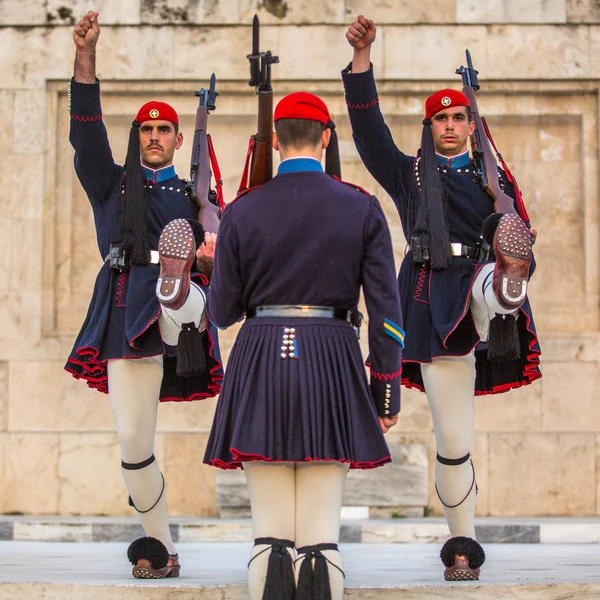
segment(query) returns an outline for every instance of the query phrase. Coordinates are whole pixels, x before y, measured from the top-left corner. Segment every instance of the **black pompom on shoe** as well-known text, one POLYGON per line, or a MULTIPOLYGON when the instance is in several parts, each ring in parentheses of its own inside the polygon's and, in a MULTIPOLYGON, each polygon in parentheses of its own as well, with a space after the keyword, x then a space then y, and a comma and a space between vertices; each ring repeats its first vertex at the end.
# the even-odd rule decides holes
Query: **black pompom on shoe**
POLYGON ((132 565, 136 565, 141 559, 149 561, 152 568, 158 570, 167 566, 169 559, 169 554, 167 549, 162 542, 155 538, 151 537, 143 537, 134 541, 129 547, 127 553, 128 558, 132 565))
POLYGON ((448 540, 441 549, 440 556, 442 562, 446 568, 444 572, 444 578, 448 581, 470 581, 479 579, 480 568, 485 561, 485 552, 479 543, 471 538, 461 536, 457 536, 448 540))

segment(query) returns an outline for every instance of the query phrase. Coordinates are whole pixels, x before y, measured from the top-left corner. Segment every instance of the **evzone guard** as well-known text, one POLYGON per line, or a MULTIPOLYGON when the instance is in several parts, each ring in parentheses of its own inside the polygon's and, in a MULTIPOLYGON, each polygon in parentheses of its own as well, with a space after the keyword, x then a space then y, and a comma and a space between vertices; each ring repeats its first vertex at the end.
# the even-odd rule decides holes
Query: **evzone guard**
POLYGON ((147 537, 134 541, 127 552, 136 578, 178 577, 180 565, 169 528, 166 507, 165 482, 153 453, 159 401, 190 401, 217 396, 223 376, 216 329, 206 318, 205 308, 216 240, 215 209, 202 210, 210 227, 207 232, 197 220, 200 207, 171 163, 183 140, 176 111, 165 102, 151 101, 141 107, 132 124, 125 167, 114 162, 102 116, 99 85, 95 68, 96 46, 100 30, 97 12, 88 12, 74 27, 73 36, 76 48, 75 71, 70 87, 71 141, 75 151, 75 170, 91 204, 95 222, 98 248, 103 261, 86 317, 65 367, 73 376, 85 380, 91 388, 108 393, 120 444, 123 476, 129 495, 129 501, 138 513, 147 537), (201 271, 189 276, 195 262, 201 271))
POLYGON ((475 539, 474 516, 477 488, 471 454, 474 430, 474 395, 496 394, 530 383, 541 377, 539 366, 540 350, 527 294, 527 283, 534 269, 532 246, 534 236, 516 183, 507 169, 497 168, 488 138, 489 132, 479 116, 473 92, 478 88, 473 67, 459 69, 465 82, 464 93, 451 89, 439 90, 426 99, 421 147, 416 156, 406 155, 397 148, 381 113, 369 52, 376 35, 375 23, 361 15, 348 29, 345 36, 354 50, 352 62, 342 73, 353 138, 365 166, 396 203, 409 247, 399 272, 399 285, 406 332, 402 384, 425 391, 432 415, 437 451, 435 470, 436 487, 452 536, 440 551, 446 580, 477 580, 486 555, 475 539), (468 139, 475 141, 473 157, 468 154, 468 139))
POLYGON ((208 303, 209 316, 220 327, 227 327, 246 317, 230 354, 204 461, 222 469, 244 468, 251 498, 254 543, 248 571, 250 600, 341 600, 344 593, 344 569, 338 547, 342 498, 348 468, 369 469, 387 464, 391 459, 383 434, 396 423, 400 405, 401 356, 404 336, 390 233, 381 206, 375 197, 339 179, 339 158, 333 122, 326 104, 314 94, 299 92, 284 97, 275 108, 273 144, 283 159, 274 178, 239 195, 223 212, 208 303), (368 383, 357 337, 359 292, 362 284, 367 309, 371 377, 368 383), (327 173, 320 162, 325 147, 327 173))

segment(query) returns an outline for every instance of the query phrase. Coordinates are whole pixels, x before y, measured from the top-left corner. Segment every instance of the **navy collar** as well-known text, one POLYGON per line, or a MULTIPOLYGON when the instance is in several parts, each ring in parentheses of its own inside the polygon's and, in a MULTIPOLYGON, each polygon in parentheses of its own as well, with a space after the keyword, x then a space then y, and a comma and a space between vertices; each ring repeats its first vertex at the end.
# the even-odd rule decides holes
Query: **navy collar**
POLYGON ((462 168, 470 164, 471 159, 470 158, 468 150, 463 153, 459 155, 449 158, 436 153, 436 161, 438 165, 449 167, 455 169, 462 168))
POLYGON ((279 166, 277 173, 279 175, 288 173, 307 172, 318 172, 323 173, 324 171, 321 164, 317 159, 310 157, 294 157, 283 161, 279 166))
POLYGON ((145 180, 154 183, 158 183, 176 177, 175 167, 172 164, 168 166, 157 170, 154 170, 143 165, 142 166, 143 171, 145 180))

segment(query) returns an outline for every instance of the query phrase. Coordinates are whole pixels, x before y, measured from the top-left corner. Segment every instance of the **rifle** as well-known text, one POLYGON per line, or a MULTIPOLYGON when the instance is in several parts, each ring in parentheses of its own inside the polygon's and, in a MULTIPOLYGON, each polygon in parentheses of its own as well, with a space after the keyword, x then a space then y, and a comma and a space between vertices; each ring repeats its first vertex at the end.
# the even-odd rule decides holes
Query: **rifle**
MULTIPOLYGON (((463 77, 463 92, 469 101, 472 117, 475 123, 475 129, 470 138, 473 158, 475 163, 476 176, 482 188, 494 201, 494 209, 496 213, 516 213, 523 218, 524 206, 518 212, 515 208, 513 199, 501 189, 498 174, 498 168, 489 137, 489 131, 484 119, 480 116, 475 95, 480 88, 477 77, 478 73, 474 68, 468 48, 466 52, 467 67, 462 66, 455 72, 463 77)), ((512 180, 509 170, 507 175, 512 180)), ((528 217, 523 220, 528 223, 528 217)))
POLYGON ((222 180, 211 137, 207 132, 207 117, 216 107, 215 103, 218 94, 215 90, 216 78, 213 72, 210 81, 210 86, 208 90, 203 88, 194 95, 200 98, 196 114, 195 132, 193 139, 190 172, 190 180, 187 185, 191 198, 195 200, 199 208, 199 215, 198 219, 207 232, 217 233, 219 226, 219 216, 224 207, 222 191, 222 180), (216 180, 216 191, 211 188, 212 166, 216 180))
POLYGON ((259 20, 256 14, 253 19, 252 32, 252 53, 246 56, 250 63, 250 76, 249 85, 255 87, 258 98, 258 122, 257 133, 251 136, 248 149, 246 163, 240 184, 238 194, 246 189, 265 183, 272 178, 273 163, 272 154, 273 108, 273 89, 271 85, 271 65, 279 62, 279 58, 272 55, 271 51, 259 52, 259 20))

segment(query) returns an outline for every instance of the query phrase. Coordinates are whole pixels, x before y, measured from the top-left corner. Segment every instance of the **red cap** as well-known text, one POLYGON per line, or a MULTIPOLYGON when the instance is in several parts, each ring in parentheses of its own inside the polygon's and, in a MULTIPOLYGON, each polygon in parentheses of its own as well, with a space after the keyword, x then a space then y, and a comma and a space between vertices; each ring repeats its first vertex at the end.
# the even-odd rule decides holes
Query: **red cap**
POLYGON ((141 124, 147 121, 156 120, 163 120, 171 122, 178 125, 179 121, 177 113, 173 107, 166 103, 158 101, 150 101, 142 106, 139 110, 135 118, 135 120, 141 124))
POLYGON ((306 92, 297 92, 285 96, 277 105, 274 112, 274 122, 283 119, 301 119, 318 121, 326 125, 332 122, 330 114, 326 104, 320 98, 313 94, 306 92))
POLYGON ((427 98, 425 105, 425 118, 431 118, 436 115, 440 111, 449 107, 462 106, 470 106, 468 99, 462 92, 452 89, 447 88, 436 92, 427 98))

